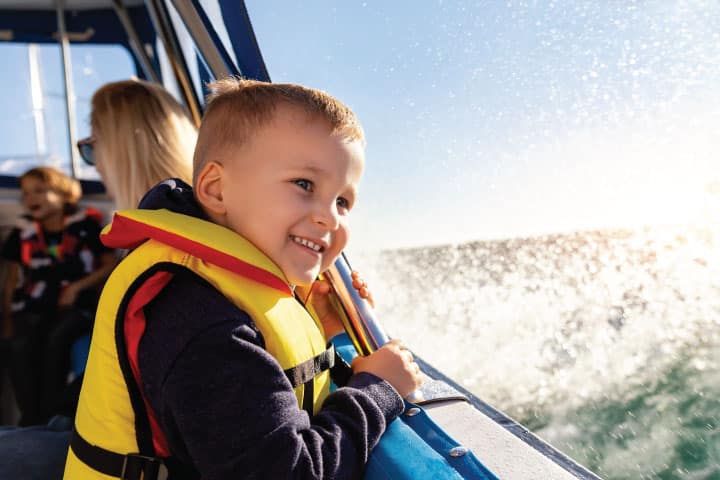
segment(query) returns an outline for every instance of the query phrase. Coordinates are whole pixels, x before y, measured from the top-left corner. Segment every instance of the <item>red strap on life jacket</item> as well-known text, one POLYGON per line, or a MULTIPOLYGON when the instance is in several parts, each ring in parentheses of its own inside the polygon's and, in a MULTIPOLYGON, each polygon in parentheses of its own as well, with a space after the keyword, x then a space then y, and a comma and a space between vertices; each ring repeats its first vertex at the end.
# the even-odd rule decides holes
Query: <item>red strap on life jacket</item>
POLYGON ((143 309, 149 302, 157 296, 173 277, 172 273, 164 271, 159 271, 146 280, 136 291, 128 304, 124 321, 124 333, 126 342, 128 358, 136 384, 142 395, 150 425, 155 455, 161 457, 169 457, 170 453, 165 436, 161 428, 154 411, 148 401, 143 390, 139 369, 138 358, 139 343, 144 333, 146 326, 146 321, 143 309))
POLYGON ((117 214, 115 214, 110 231, 101 235, 101 241, 107 246, 113 248, 135 248, 148 238, 153 238, 165 244, 184 251, 239 275, 279 291, 288 296, 292 296, 293 292, 286 282, 272 273, 236 257, 175 233, 117 214))

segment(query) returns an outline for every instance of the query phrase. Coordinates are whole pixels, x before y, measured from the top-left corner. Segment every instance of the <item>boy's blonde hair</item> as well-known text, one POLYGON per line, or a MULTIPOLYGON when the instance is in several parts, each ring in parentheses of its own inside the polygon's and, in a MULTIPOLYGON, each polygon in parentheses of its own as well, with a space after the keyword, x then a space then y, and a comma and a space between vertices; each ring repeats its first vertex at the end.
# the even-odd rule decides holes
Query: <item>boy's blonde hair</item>
POLYGON ((20 182, 29 177, 35 178, 41 181, 51 190, 63 197, 66 213, 70 213, 75 210, 82 195, 81 186, 79 182, 60 171, 52 167, 46 166, 32 168, 19 177, 20 182))
POLYGON ((317 117, 328 122, 332 133, 338 133, 350 141, 359 141, 364 147, 365 141, 363 129, 352 110, 341 102, 325 92, 293 84, 277 84, 233 77, 229 77, 208 84, 209 94, 206 100, 207 107, 200 127, 193 162, 195 181, 199 172, 216 154, 239 150, 249 139, 256 130, 271 121, 278 105, 283 104, 299 108, 310 116, 317 117))
POLYGON ((98 140, 97 147, 105 174, 104 182, 111 183, 110 190, 114 193, 116 206, 120 209, 135 208, 146 191, 159 182, 170 177, 177 177, 189 183, 192 179, 192 157, 197 135, 197 130, 184 108, 161 86, 140 80, 127 80, 106 84, 94 93, 92 100, 91 123, 93 134, 98 140))

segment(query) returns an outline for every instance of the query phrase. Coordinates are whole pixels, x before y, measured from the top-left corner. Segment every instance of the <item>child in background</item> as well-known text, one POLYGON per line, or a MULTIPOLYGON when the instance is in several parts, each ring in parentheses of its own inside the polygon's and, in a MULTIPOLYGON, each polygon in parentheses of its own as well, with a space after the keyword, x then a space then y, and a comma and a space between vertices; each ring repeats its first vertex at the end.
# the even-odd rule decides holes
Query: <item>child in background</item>
POLYGON ((388 424, 403 411, 402 397, 416 389, 423 380, 410 352, 394 340, 370 356, 354 359, 348 384, 328 393, 334 351, 327 347, 327 331, 336 332, 339 321, 324 294, 312 302, 319 316, 317 324, 294 296, 295 286, 309 287, 334 261, 348 243, 350 213, 356 201, 364 160, 364 135, 351 110, 328 94, 296 85, 229 79, 210 84, 212 93, 199 133, 194 162, 194 190, 179 180, 166 180, 148 193, 137 210, 118 212, 102 239, 109 246, 134 249, 113 272, 102 294, 65 474, 66 479, 119 477, 131 470, 131 478, 157 478, 158 469, 168 468, 170 478, 230 479, 235 478, 360 478, 370 453, 388 424))
POLYGON ((2 257, 10 262, 4 293, 2 337, 8 340, 10 374, 21 415, 20 425, 31 425, 45 423, 60 400, 66 383, 70 360, 70 349, 73 341, 91 330, 100 286, 116 263, 114 253, 100 242, 101 214, 95 210, 78 208, 81 191, 79 183, 54 168, 37 166, 20 176, 23 206, 27 211, 10 234, 2 250, 2 257))

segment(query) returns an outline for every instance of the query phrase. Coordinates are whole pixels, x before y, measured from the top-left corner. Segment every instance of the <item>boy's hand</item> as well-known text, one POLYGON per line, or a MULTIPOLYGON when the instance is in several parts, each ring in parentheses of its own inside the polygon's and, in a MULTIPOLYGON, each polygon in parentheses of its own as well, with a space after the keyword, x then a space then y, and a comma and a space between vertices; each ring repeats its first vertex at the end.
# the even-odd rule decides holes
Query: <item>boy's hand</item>
POLYGON ((344 328, 340 319, 339 315, 335 310, 331 303, 329 293, 333 290, 328 282, 323 280, 316 280, 311 286, 306 296, 305 292, 304 288, 298 292, 302 296, 306 297, 306 303, 310 303, 314 309, 322 326, 327 340, 338 334, 343 332, 344 328))
POLYGON ((353 286, 359 293, 360 297, 368 301, 373 308, 375 307, 374 300, 370 291, 365 281, 361 278, 359 273, 356 271, 352 271, 351 276, 353 280, 353 286))
MULTIPOLYGON (((306 298, 306 303, 310 303, 314 308, 323 327, 327 340, 344 331, 341 319, 329 300, 329 294, 332 290, 331 286, 327 281, 321 280, 316 280, 309 289, 300 286, 296 287, 300 296, 306 298)), ((374 308, 374 301, 365 281, 360 276, 358 272, 352 271, 353 286, 358 292, 361 298, 366 299, 374 308)))
POLYGON ((420 370, 419 366, 415 363, 411 352, 398 339, 393 339, 367 357, 357 356, 352 363, 353 373, 366 372, 371 373, 385 380, 393 386, 403 398, 413 392, 423 383, 425 378, 420 370))

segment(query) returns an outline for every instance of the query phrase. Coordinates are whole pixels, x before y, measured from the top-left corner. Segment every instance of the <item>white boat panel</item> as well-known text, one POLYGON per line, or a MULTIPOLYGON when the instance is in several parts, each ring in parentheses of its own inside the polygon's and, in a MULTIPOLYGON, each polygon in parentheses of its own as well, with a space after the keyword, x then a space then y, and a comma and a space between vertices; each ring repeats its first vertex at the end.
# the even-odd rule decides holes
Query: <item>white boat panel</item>
POLYGON ((472 450, 476 457, 501 480, 570 480, 576 477, 517 437, 467 402, 461 401, 431 403, 423 406, 429 416, 452 437, 462 445, 472 450))

